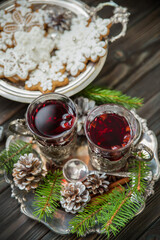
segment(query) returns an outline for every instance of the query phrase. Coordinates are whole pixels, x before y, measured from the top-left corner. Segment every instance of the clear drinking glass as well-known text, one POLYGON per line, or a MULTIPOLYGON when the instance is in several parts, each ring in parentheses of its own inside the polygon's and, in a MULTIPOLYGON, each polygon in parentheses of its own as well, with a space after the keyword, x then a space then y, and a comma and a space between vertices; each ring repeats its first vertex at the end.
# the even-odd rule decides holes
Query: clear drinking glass
MULTIPOLYGON (((144 150, 150 153, 149 158, 146 160, 149 161, 153 155, 150 149, 145 146, 140 146, 135 149, 133 144, 138 135, 138 124, 136 119, 132 113, 124 107, 113 104, 104 104, 93 109, 88 115, 85 124, 84 129, 85 127, 85 132, 88 142, 90 159, 92 164, 95 169, 103 171, 114 171, 118 170, 122 168, 126 165, 128 158, 137 152, 144 150), (123 143, 122 142, 122 146, 117 146, 113 143, 109 148, 105 147, 105 141, 111 135, 107 135, 107 131, 113 131, 119 127, 123 126, 117 126, 119 122, 114 123, 113 126, 114 129, 108 127, 112 125, 113 118, 109 118, 107 126, 107 122, 104 122, 107 116, 111 116, 111 114, 118 116, 122 117, 126 125, 124 125, 129 132, 126 136, 127 136, 128 140, 123 143), (101 137, 101 132, 105 132, 103 143, 101 137)), ((118 131, 115 139, 120 137, 119 133, 118 131)), ((145 160, 138 156, 138 160, 145 160)), ((122 130, 122 132, 127 130, 122 130)), ((111 141, 112 143, 112 138, 111 141)))
POLYGON ((25 122, 23 119, 17 120, 13 123, 10 124, 11 131, 15 131, 15 129, 23 129, 18 133, 22 135, 27 135, 26 127, 24 126, 24 131, 22 125, 26 124, 27 127, 39 146, 43 154, 48 157, 52 159, 56 164, 62 164, 64 160, 68 158, 73 150, 76 142, 76 136, 77 114, 77 110, 75 105, 73 101, 69 98, 63 95, 55 93, 47 93, 49 94, 44 94, 37 98, 29 105, 26 113, 26 117, 25 122))

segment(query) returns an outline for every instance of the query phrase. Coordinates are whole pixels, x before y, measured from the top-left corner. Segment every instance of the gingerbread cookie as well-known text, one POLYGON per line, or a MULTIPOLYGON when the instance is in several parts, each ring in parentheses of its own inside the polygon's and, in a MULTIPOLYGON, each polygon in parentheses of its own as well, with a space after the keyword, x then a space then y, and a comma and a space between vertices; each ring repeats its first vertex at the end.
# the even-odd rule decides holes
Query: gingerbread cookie
POLYGON ((23 53, 14 49, 9 49, 4 53, 0 52, 0 67, 1 65, 4 69, 4 77, 5 77, 14 82, 15 82, 15 78, 13 77, 17 77, 19 81, 20 80, 26 80, 30 71, 35 69, 37 64, 30 59, 28 54, 27 53, 23 53))
POLYGON ((108 24, 108 21, 104 21, 104 23, 103 23, 106 27, 106 29, 104 29, 104 25, 100 30, 96 27, 101 21, 99 20, 94 23, 95 22, 90 23, 88 18, 82 18, 82 21, 80 17, 79 18, 73 19, 73 24, 70 31, 65 31, 63 35, 60 36, 60 40, 59 38, 56 43, 59 50, 55 52, 57 53, 56 54, 66 65, 67 72, 68 70, 73 77, 77 76, 86 69, 86 65, 89 60, 93 61, 94 62, 98 61, 100 57, 103 57, 106 53, 106 42, 100 39, 109 32, 106 31, 107 27, 107 26, 104 24, 108 24))
POLYGON ((45 62, 39 65, 38 69, 37 69, 31 73, 28 81, 26 81, 25 88, 25 89, 30 90, 39 90, 43 93, 53 92, 56 87, 64 86, 68 84, 68 79, 66 74, 59 72, 59 66, 58 68, 52 64, 50 65, 49 63, 45 62))
POLYGON ((53 40, 46 37, 44 37, 45 33, 46 32, 36 26, 32 28, 33 29, 29 32, 21 32, 19 31, 14 34, 16 45, 16 49, 18 49, 22 51, 23 52, 27 52, 30 56, 31 59, 37 63, 43 62, 46 61, 50 61, 50 55, 53 50, 55 46, 55 44, 53 40))

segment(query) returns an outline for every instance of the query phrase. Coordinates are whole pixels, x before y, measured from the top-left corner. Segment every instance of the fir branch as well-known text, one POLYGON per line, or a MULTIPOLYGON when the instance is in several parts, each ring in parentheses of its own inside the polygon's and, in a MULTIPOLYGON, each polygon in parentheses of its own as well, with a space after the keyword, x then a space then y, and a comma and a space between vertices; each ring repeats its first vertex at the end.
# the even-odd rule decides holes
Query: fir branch
MULTIPOLYGON (((114 222, 115 218, 117 218, 117 216, 119 213, 119 211, 123 211, 122 209, 123 207, 126 203, 128 199, 129 199, 133 192, 131 191, 130 190, 126 196, 126 192, 123 196, 122 200, 119 201, 119 204, 117 208, 116 207, 114 213, 110 214, 111 216, 112 217, 108 218, 108 220, 104 225, 102 229, 102 231, 104 231, 108 233, 109 236, 110 228, 112 229, 112 228, 111 224, 112 225, 114 222)), ((113 196, 113 197, 115 200, 116 201, 120 199, 118 199, 119 195, 119 193, 116 199, 115 198, 115 192, 113 196)), ((136 210, 133 212, 128 213, 131 214, 133 214, 131 215, 135 214, 136 210)), ((117 230, 112 230, 112 231, 114 235, 114 231, 115 231, 117 230)), ((121 196, 120 197, 121 199, 121 196)), ((108 214, 109 216, 109 213, 108 214)))
POLYGON ((131 179, 133 185, 137 187, 137 191, 143 194, 145 191, 147 183, 145 179, 148 175, 150 168, 146 162, 144 161, 136 161, 132 162, 129 166, 129 173, 130 171, 133 175, 131 179))
POLYGON ((145 162, 134 161, 134 168, 133 163, 129 170, 131 173, 132 171, 131 180, 132 185, 130 186, 128 185, 126 191, 120 191, 117 189, 115 189, 111 192, 102 196, 98 196, 92 201, 88 204, 84 211, 78 214, 71 220, 70 224, 71 232, 73 233, 77 233, 78 237, 84 235, 88 229, 93 228, 97 224, 100 226, 102 226, 101 231, 106 233, 109 239, 111 231, 115 235, 134 217, 137 211, 141 206, 144 202, 142 195, 145 191, 146 183, 145 177, 148 175, 149 168, 145 162))
POLYGON ((62 172, 58 170, 53 173, 49 173, 44 179, 44 182, 41 184, 39 186, 36 190, 35 197, 36 195, 35 200, 33 205, 35 206, 35 210, 34 215, 37 216, 38 216, 39 220, 44 216, 46 221, 46 216, 51 217, 54 212, 56 211, 57 207, 59 207, 60 196, 60 192, 62 187, 61 181, 62 183, 63 176, 62 172))
POLYGON ((16 163, 18 161, 20 156, 32 152, 32 145, 23 141, 19 140, 18 140, 14 143, 13 143, 10 145, 8 150, 3 150, 0 154, 0 169, 4 170, 8 173, 7 174, 12 172, 12 170, 15 162, 16 163))
POLYGON ((121 187, 121 191, 118 187, 113 190, 111 190, 107 193, 101 196, 95 197, 91 200, 91 201, 86 207, 83 212, 81 212, 74 217, 71 221, 70 224, 70 228, 72 233, 77 233, 78 236, 82 236, 85 235, 86 231, 95 226, 98 222, 97 223, 98 218, 97 217, 103 212, 106 207, 107 206, 111 205, 109 192, 110 194, 114 191, 119 192, 124 191, 124 189, 125 188, 121 187))
POLYGON ((101 231, 107 234, 108 238, 109 237, 111 232, 115 235, 118 233, 121 228, 125 227, 125 226, 135 215, 137 211, 143 203, 144 202, 143 198, 138 198, 138 201, 133 201, 131 198, 131 197, 134 192, 135 191, 131 188, 130 188, 125 192, 121 193, 113 192, 111 196, 110 195, 110 200, 112 203, 112 207, 110 208, 106 207, 102 213, 101 212, 100 224, 102 224, 102 228, 101 231))
POLYGON ((141 183, 141 162, 139 162, 139 168, 138 173, 138 177, 137 190, 140 191, 141 189, 141 185, 140 187, 141 183))
POLYGON ((95 101, 99 104, 111 103, 118 104, 130 109, 133 108, 138 108, 142 106, 143 100, 144 99, 138 98, 137 97, 131 98, 131 97, 126 95, 119 91, 106 89, 107 88, 102 88, 94 86, 90 86, 86 88, 77 95, 80 95, 86 97, 95 101))

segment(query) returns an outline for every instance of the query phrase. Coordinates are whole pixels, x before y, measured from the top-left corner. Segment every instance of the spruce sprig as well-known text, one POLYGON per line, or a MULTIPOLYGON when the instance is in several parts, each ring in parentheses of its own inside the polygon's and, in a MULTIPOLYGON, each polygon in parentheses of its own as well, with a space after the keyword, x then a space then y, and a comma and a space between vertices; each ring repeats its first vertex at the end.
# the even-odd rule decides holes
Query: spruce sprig
POLYGON ((59 206, 60 197, 60 193, 62 186, 61 181, 62 183, 63 176, 62 171, 56 170, 53 175, 53 173, 48 173, 46 177, 44 178, 44 182, 41 184, 39 186, 36 190, 35 195, 35 200, 33 204, 34 207, 35 205, 35 210, 34 214, 36 217, 37 215, 40 221, 43 217, 43 215, 46 221, 46 217, 52 217, 52 215, 56 210, 59 206))
POLYGON ((109 239, 111 232, 115 235, 135 216, 135 214, 144 202, 143 194, 147 183, 144 178, 148 175, 149 168, 145 162, 141 162, 135 161, 134 166, 135 167, 128 170, 132 172, 131 179, 131 185, 127 185, 127 190, 119 191, 118 189, 115 189, 111 192, 102 196, 98 196, 92 201, 87 206, 84 211, 78 214, 71 220, 70 224, 70 228, 72 233, 77 233, 78 236, 83 236, 90 229, 94 227, 98 224, 101 228, 101 232, 106 233, 109 239))
POLYGON ((80 96, 83 96, 93 100, 98 104, 112 103, 121 105, 129 109, 133 108, 137 108, 136 109, 142 106, 143 104, 143 100, 142 98, 132 97, 126 95, 119 91, 107 89, 105 88, 93 86, 89 86, 79 93, 80 96))
POLYGON ((146 185, 146 181, 145 178, 147 177, 150 170, 150 168, 146 162, 142 161, 135 161, 135 162, 130 164, 129 166, 129 170, 132 174, 132 176, 131 180, 133 185, 137 187, 137 191, 142 194, 145 192, 146 185))
POLYGON ((18 140, 14 143, 10 144, 9 148, 7 151, 6 149, 1 152, 0 155, 0 169, 2 170, 4 170, 8 173, 6 174, 12 173, 12 170, 15 162, 16 163, 18 161, 20 156, 32 152, 32 145, 23 141, 19 140, 18 140))

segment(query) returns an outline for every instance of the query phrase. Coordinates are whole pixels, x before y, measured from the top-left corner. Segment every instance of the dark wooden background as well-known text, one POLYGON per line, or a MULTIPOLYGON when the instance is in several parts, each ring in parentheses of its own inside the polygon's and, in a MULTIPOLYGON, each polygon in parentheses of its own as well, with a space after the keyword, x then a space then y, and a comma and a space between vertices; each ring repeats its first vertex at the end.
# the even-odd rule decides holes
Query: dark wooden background
MULTIPOLYGON (((134 97, 135 96, 144 98, 144 106, 138 112, 142 117, 147 119, 149 127, 154 131, 160 143, 160 0, 155 1, 153 0, 116 0, 117 3, 128 8, 131 14, 128 28, 127 35, 109 46, 109 52, 107 60, 103 69, 95 81, 95 84, 119 90, 134 97)), ((101 235, 93 234, 89 235, 85 238, 78 238, 74 235, 65 236, 61 236, 52 232, 45 226, 37 222, 32 220, 20 213, 19 205, 16 200, 11 198, 11 193, 9 185, 4 182, 3 175, 1 175, 0 182, 0 240, 17 240, 21 239, 26 240, 47 240, 51 239, 58 240, 67 239, 71 240, 76 239, 87 239, 91 240, 96 239, 106 239, 105 235, 101 235)), ((110 239, 121 240, 160 240, 160 180, 155 184, 155 194, 147 200, 147 205, 144 211, 136 217, 115 237, 111 236, 110 239)), ((24 116, 27 105, 11 101, 0 97, 0 124, 7 128, 8 123, 12 120, 24 116)), ((95 6, 104 0, 84 0, 91 6, 95 6)), ((108 17, 108 12, 105 8, 101 13, 103 17, 108 17)), ((4 149, 4 142, 0 144, 0 148, 4 149)), ((115 31, 118 31, 116 27, 115 31)))

